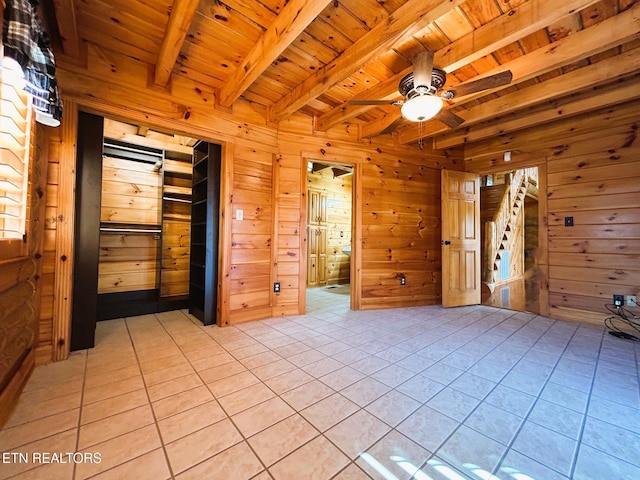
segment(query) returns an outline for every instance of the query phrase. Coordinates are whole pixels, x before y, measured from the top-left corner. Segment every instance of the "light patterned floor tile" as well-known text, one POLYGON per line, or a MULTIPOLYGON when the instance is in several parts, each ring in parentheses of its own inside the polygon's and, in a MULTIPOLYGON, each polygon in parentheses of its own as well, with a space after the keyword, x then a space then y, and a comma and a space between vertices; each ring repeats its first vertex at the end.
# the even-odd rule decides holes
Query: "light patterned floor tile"
POLYGON ((144 427, 98 444, 88 448, 86 452, 100 452, 101 456, 101 463, 81 463, 76 466, 76 478, 80 480, 90 477, 126 462, 160 447, 161 445, 156 425, 149 425, 144 427))
POLYGON ((157 449, 152 451, 97 475, 91 478, 94 480, 116 480, 125 479, 148 480, 166 480, 171 478, 171 476, 164 453, 162 449, 157 449))
POLYGON ((136 408, 83 425, 80 428, 78 443, 78 449, 86 449, 94 445, 119 436, 155 422, 150 406, 147 404, 136 408))
POLYGON ((249 437, 266 428, 295 413, 294 410, 281 399, 276 397, 259 404, 235 415, 232 418, 235 424, 245 437, 249 437))
POLYGON ((295 414, 272 426, 267 428, 248 439, 249 443, 258 456, 266 466, 270 466, 296 449, 319 435, 318 431, 300 415, 295 414))
POLYGON ((292 390, 313 380, 312 376, 300 369, 297 369, 269 379, 263 382, 276 393, 280 395, 288 391, 292 390))
POLYGON ((270 467, 269 471, 275 480, 298 480, 303 478, 317 480, 328 480, 331 478, 349 463, 349 459, 325 438, 320 436, 306 444, 291 454, 270 467))
POLYGON ((163 442, 167 444, 226 418, 225 413, 215 400, 202 404, 190 409, 158 421, 158 426, 160 430, 163 442))
POLYGON ((218 398, 219 403, 229 416, 234 415, 255 405, 274 397, 275 395, 272 390, 262 383, 258 383, 228 395, 218 398))
POLYGON ((258 378, 249 371, 246 371, 207 384, 211 392, 217 397, 222 397, 243 389, 260 382, 258 378))
POLYGON ((22 446, 65 431, 77 428, 80 409, 73 409, 16 426, 4 429, 0 431, 0 452, 4 452, 19 451, 22 446))
POLYGON ((357 411, 359 407, 348 399, 338 393, 332 395, 302 410, 300 413, 319 430, 323 432, 357 411))
POLYGON ((196 406, 213 400, 213 396, 206 386, 202 386, 168 397, 167 397, 152 403, 153 410, 157 419, 159 420, 192 408, 196 406))
POLYGON ((226 419, 197 431, 189 435, 166 445, 166 451, 174 474, 178 474, 198 464, 224 450, 242 441, 242 437, 230 420, 226 419))
POLYGON ((263 470, 262 465, 245 442, 241 442, 218 454, 213 456, 184 472, 176 477, 177 480, 225 479, 242 480, 248 480, 256 477, 254 476, 263 470))
POLYGON ((135 391, 83 406, 81 413, 81 424, 88 424, 107 417, 148 404, 147 392, 143 389, 135 391))
MULTIPOLYGON (((326 298, 308 302, 309 314, 247 323, 234 327, 203 326, 183 311, 99 323, 96 348, 73 353, 68 361, 37 367, 0 435, 0 450, 19 449, 22 453, 101 450, 102 463, 78 465, 76 479, 92 476, 96 478, 232 478, 236 480, 326 479, 353 480, 384 477, 404 480, 431 451, 436 451, 416 474, 416 479, 489 478, 494 467, 496 480, 510 480, 523 474, 539 480, 637 479, 640 466, 635 454, 640 446, 638 371, 638 346, 606 335, 605 329, 558 321, 486 307, 441 308, 437 306, 354 312, 335 302, 337 296, 320 287, 312 292, 326 298), (243 361, 234 360, 225 347, 243 361)), ((72 480, 73 466, 2 462, 0 478, 72 480)))
POLYGON ((353 460, 357 458, 360 453, 365 451, 383 436, 391 430, 389 426, 364 410, 360 410, 327 431, 324 435, 328 438, 353 460))
POLYGON ((333 390, 317 380, 313 380, 282 394, 281 398, 294 408, 295 410, 300 411, 309 406, 334 393, 334 390, 333 390))

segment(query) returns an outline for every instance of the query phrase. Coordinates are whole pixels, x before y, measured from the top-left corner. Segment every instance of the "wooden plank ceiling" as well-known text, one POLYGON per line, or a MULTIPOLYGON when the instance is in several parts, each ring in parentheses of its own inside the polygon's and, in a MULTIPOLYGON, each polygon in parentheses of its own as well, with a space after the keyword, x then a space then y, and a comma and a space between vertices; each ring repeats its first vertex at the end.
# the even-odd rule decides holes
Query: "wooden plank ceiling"
POLYGON ((185 76, 216 92, 216 103, 229 108, 237 101, 248 101, 262 116, 275 123, 297 112, 314 117, 315 129, 322 131, 344 123, 357 124, 362 137, 390 134, 403 145, 430 137, 437 148, 453 147, 560 118, 628 101, 640 96, 640 1, 636 0, 308 0, 49 0, 58 30, 57 55, 59 66, 84 64, 88 48, 107 57, 116 53, 148 65, 148 84, 170 89, 173 78, 185 76), (397 82, 411 70, 412 57, 426 49, 435 53, 434 65, 447 72, 446 88, 506 70, 513 72, 512 84, 449 101, 445 108, 466 120, 455 130, 434 119, 420 124, 402 120, 399 106, 350 106, 350 99, 400 99, 397 82))

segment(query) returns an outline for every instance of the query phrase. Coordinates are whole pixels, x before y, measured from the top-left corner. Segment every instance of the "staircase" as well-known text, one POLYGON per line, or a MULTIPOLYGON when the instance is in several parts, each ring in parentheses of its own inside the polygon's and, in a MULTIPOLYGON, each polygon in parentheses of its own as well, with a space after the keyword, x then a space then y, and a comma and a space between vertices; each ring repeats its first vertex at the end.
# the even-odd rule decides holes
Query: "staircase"
POLYGON ((514 244, 516 229, 520 216, 524 214, 524 200, 527 195, 537 196, 537 168, 515 170, 507 176, 511 179, 504 187, 493 216, 484 223, 485 233, 484 243, 483 268, 484 276, 483 280, 491 292, 500 281, 508 279, 509 275, 501 275, 501 267, 509 269, 509 253, 514 244))

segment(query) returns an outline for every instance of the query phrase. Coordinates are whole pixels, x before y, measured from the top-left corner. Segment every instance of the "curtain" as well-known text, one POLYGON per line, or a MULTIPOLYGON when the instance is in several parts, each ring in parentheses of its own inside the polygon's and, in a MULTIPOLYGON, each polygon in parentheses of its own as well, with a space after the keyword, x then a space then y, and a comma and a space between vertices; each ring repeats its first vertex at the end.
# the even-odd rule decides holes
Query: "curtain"
POLYGON ((21 66, 25 77, 25 90, 33 96, 33 104, 36 111, 36 121, 47 125, 58 126, 62 115, 62 104, 59 98, 57 83, 55 76, 55 60, 48 36, 35 12, 38 5, 38 0, 6 0, 3 21, 3 35, 4 55, 13 59, 21 66))

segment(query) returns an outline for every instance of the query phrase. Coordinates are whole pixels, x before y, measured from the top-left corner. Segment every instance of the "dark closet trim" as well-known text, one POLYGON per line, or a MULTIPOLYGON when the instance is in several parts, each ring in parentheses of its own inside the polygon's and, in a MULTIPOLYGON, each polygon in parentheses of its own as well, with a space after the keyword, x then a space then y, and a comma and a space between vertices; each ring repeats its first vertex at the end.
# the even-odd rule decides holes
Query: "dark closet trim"
POLYGON ((97 316, 97 301, 100 221, 102 175, 103 117, 79 111, 78 123, 75 210, 76 214, 75 225, 75 236, 71 338, 71 351, 94 347, 97 316))

